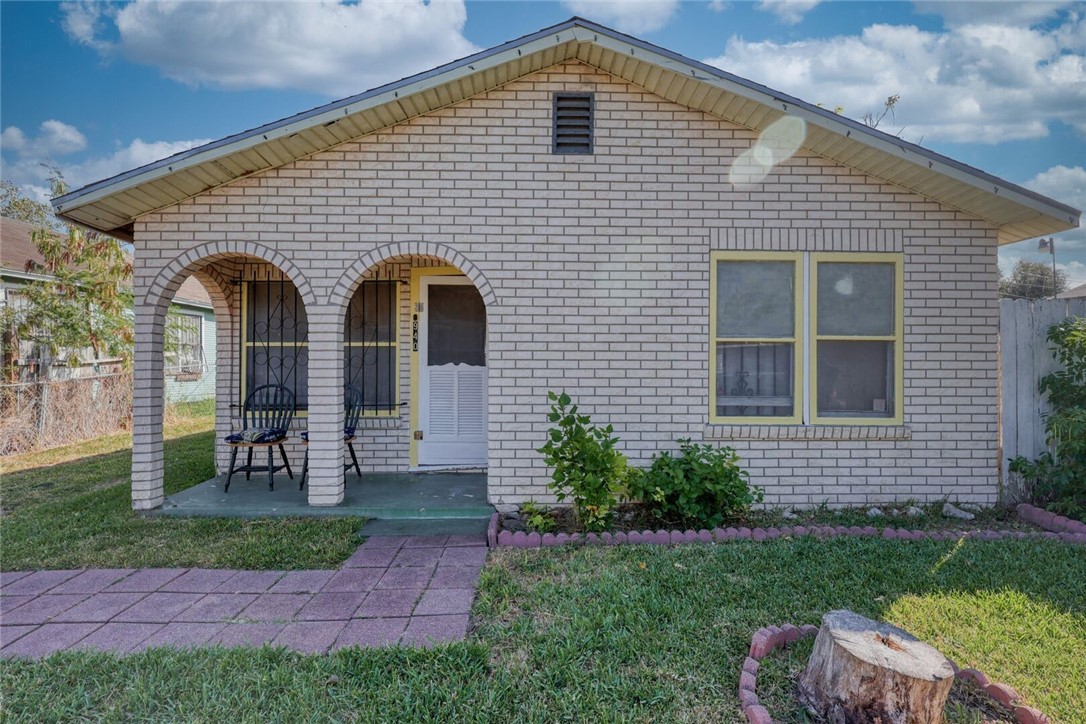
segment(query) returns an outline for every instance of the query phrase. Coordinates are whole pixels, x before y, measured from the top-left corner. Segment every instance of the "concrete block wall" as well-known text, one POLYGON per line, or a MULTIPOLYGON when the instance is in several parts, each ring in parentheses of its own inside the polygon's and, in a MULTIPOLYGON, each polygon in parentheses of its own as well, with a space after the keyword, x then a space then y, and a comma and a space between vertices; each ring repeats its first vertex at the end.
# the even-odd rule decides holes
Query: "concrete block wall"
MULTIPOLYGON (((273 170, 232 183, 137 220, 137 293, 189 252, 251 253, 285 269, 313 301, 306 308, 327 355, 338 344, 349 285, 343 277, 364 258, 387 259, 392 252, 443 259, 468 271, 488 300, 490 395, 490 502, 507 506, 530 498, 549 501, 547 470, 535 450, 545 437, 546 390, 566 390, 598 421, 614 425, 631 460, 641 465, 681 436, 735 446, 770 503, 834 505, 908 499, 995 502, 996 488, 996 230, 982 221, 801 150, 754 188, 736 188, 727 181, 731 160, 754 143, 754 133, 703 113, 684 108, 573 60, 461 103, 273 170), (905 426, 894 428, 708 425, 708 308, 711 250, 900 251, 905 264, 905 426), (594 155, 551 155, 551 93, 563 90, 594 91, 597 123, 594 155)), ((366 467, 403 466, 409 425, 365 431, 373 449, 366 467)))

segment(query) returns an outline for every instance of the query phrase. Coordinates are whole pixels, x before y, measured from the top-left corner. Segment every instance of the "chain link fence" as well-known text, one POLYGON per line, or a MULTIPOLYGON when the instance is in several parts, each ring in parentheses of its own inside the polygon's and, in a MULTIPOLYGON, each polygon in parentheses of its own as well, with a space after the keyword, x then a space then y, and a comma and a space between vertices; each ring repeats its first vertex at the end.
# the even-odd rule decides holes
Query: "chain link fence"
MULTIPOLYGON (((0 384, 0 457, 31 451, 67 445, 93 438, 130 429, 132 422, 133 379, 130 372, 94 375, 63 380, 41 380, 0 384)), ((168 369, 165 374, 166 422, 180 415, 177 408, 215 397, 215 371, 213 366, 205 366, 196 374, 190 369, 183 372, 168 369)))

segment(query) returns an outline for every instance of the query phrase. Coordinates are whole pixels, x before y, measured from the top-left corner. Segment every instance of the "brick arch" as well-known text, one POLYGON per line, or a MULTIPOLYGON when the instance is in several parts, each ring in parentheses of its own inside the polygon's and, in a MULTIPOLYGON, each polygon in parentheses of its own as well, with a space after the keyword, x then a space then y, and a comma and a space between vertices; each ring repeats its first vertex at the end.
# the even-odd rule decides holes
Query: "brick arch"
POLYGON ((199 272, 216 281, 216 285, 224 291, 230 287, 226 280, 212 276, 202 268, 210 262, 237 256, 247 256, 259 259, 275 266, 289 277, 297 289, 307 308, 316 307, 317 297, 308 281, 295 264, 281 253, 263 244, 249 241, 220 241, 202 244, 185 251, 161 269, 149 286, 142 303, 150 304, 158 311, 163 311, 187 276, 199 272))
POLYGON ((345 311, 365 272, 382 262, 400 257, 420 256, 439 259, 457 268, 473 282, 482 297, 487 308, 491 308, 497 304, 497 296, 492 286, 480 269, 460 252, 447 245, 433 242, 412 241, 389 244, 377 248, 361 256, 348 267, 339 278, 329 294, 328 302, 330 306, 338 307, 345 311))

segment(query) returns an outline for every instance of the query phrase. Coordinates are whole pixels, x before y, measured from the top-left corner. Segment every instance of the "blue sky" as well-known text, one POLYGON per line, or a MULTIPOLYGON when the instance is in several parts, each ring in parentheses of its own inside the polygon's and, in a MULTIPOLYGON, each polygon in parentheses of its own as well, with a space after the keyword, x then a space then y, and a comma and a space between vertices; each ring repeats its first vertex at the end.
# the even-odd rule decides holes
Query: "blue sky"
MULTIPOLYGON (((814 0, 632 0, 529 2, 393 1, 260 3, 246 2, 20 2, 0 1, 0 174, 34 194, 44 194, 47 174, 41 163, 53 163, 77 187, 190 147, 360 91, 580 15, 713 65, 854 117, 878 110, 887 95, 901 94, 894 114, 880 128, 1080 208, 1086 207, 1086 2, 834 2, 814 0)), ((1075 283, 1086 283, 1086 229, 1057 236, 1057 260, 1075 283)), ((1017 258, 1048 261, 1031 240, 1000 250, 1004 268, 1017 258)))

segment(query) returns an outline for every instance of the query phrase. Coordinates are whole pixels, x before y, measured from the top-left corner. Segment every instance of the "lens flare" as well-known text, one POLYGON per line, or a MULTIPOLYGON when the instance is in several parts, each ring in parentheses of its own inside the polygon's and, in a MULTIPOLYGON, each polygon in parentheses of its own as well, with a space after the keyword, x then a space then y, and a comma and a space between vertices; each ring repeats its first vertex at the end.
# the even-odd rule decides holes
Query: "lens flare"
POLYGON ((792 116, 784 116, 764 129, 753 146, 737 156, 729 171, 729 182, 736 187, 748 187, 760 183, 775 167, 794 155, 806 137, 806 124, 803 119, 792 116))

